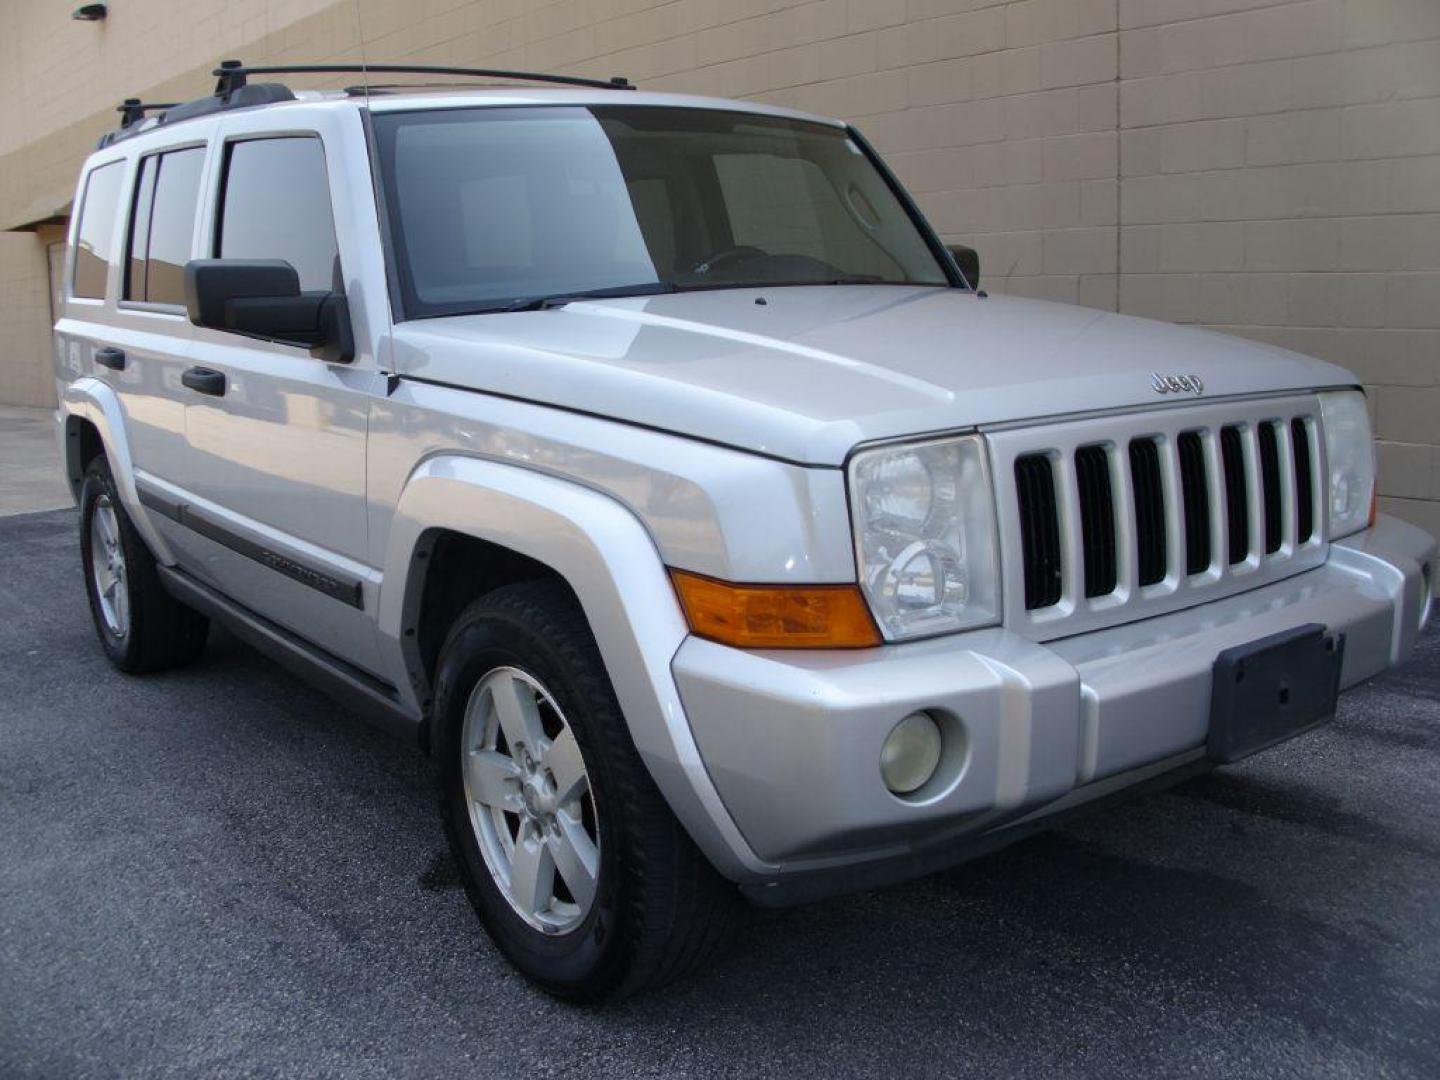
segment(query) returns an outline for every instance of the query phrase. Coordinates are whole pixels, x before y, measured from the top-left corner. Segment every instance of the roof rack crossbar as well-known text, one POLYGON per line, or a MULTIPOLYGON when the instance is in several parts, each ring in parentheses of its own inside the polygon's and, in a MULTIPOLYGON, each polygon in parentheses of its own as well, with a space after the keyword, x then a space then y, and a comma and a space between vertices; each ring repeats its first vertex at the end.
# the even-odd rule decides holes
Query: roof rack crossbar
POLYGON ((622 76, 605 79, 511 70, 399 64, 334 64, 249 66, 233 60, 224 62, 212 72, 217 78, 216 95, 225 96, 246 85, 247 77, 253 75, 322 73, 395 73, 500 78, 607 89, 634 90, 635 86, 622 76))
POLYGON ((166 110, 175 107, 176 103, 170 102, 143 102, 137 98, 127 98, 120 105, 116 107, 116 111, 121 113, 121 129, 126 128, 143 120, 147 112, 152 111, 166 110))

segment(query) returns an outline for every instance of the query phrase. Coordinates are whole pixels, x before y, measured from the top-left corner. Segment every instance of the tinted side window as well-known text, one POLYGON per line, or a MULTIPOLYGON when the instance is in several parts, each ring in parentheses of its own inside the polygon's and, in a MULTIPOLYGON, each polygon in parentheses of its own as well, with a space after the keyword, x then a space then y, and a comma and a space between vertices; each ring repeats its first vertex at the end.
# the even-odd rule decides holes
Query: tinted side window
POLYGON ((123 171, 122 162, 112 162, 91 172, 87 180, 79 217, 72 283, 72 295, 79 297, 99 299, 104 297, 108 267, 114 255, 113 237, 123 171))
POLYGON ((132 220, 124 298, 170 304, 184 304, 183 269, 189 258, 205 155, 204 148, 196 147, 145 158, 137 187, 132 220))
POLYGON ((133 200, 125 275, 121 297, 128 300, 143 299, 145 290, 145 267, 155 182, 159 161, 158 156, 151 156, 142 160, 133 200))
POLYGON ((217 247, 219 258, 284 259, 298 271, 302 291, 327 291, 331 288, 337 249, 323 151, 319 138, 289 137, 235 142, 228 147, 217 247))

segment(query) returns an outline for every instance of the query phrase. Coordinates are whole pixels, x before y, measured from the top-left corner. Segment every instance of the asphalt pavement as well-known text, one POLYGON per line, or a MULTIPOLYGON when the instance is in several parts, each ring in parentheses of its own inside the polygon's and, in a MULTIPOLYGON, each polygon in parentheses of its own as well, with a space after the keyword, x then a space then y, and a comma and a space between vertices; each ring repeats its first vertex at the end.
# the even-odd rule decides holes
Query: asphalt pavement
POLYGON ((418 753, 374 730, 233 640, 216 634, 204 661, 185 671, 138 679, 114 674, 95 645, 83 595, 72 510, 0 520, 0 1076, 687 1077, 1440 1076, 1440 634, 1428 633, 1411 665, 1346 695, 1335 724, 1242 764, 1094 815, 931 880, 787 911, 751 913, 732 952, 694 979, 619 1007, 592 1011, 561 1005, 530 989, 500 958, 469 911, 439 826, 431 767, 418 753))

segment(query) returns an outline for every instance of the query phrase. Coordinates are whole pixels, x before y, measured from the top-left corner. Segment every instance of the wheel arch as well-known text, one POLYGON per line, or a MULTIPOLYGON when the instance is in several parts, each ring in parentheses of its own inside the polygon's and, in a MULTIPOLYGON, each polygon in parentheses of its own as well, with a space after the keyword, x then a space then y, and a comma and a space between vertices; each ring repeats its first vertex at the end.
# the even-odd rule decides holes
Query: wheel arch
MULTIPOLYGON (((575 593, 563 576, 549 565, 500 544, 450 527, 431 527, 421 533, 409 563, 402 640, 408 670, 421 671, 426 689, 433 684, 441 648, 454 620, 472 599, 504 585, 540 580, 556 580, 565 585, 573 597, 575 593)), ((428 710, 428 697, 420 702, 428 710)))
MULTIPOLYGON (((384 575, 377 618, 382 643, 401 667, 394 680, 422 715, 428 714, 431 681, 426 652, 438 651, 435 607, 427 625, 426 602, 443 598, 430 569, 438 547, 452 570, 470 557, 487 561, 474 575, 482 584, 498 564, 513 575, 554 576, 566 584, 586 616, 640 756, 681 822, 718 870, 732 878, 750 877, 764 869, 732 821, 705 770, 682 707, 669 663, 689 632, 660 553, 646 528, 633 512, 612 496, 564 479, 514 465, 459 455, 437 455, 424 460, 410 475, 397 501, 384 560, 384 575)), ((456 611, 475 596, 445 598, 456 611)), ((442 641, 448 625, 437 632, 442 641)))
POLYGON ((85 472, 92 460, 106 453, 103 440, 99 430, 92 421, 80 415, 70 414, 65 418, 65 451, 66 475, 72 495, 78 503, 85 472))
POLYGON ((81 378, 66 387, 59 405, 64 415, 64 446, 66 478, 78 504, 85 471, 91 460, 101 452, 106 457, 120 497, 128 516, 158 562, 168 565, 174 562, 168 547, 153 527, 139 499, 121 402, 112 387, 95 378, 81 378))

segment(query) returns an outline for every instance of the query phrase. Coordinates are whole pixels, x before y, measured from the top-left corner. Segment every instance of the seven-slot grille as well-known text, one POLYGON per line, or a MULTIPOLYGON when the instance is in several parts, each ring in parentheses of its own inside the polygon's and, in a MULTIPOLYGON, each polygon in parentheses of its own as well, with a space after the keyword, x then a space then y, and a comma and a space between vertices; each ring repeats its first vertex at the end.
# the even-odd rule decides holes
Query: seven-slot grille
POLYGON ((1002 503, 1011 498, 1012 531, 1001 525, 1019 558, 1018 575, 1008 566, 1007 612, 1049 634, 1074 632, 1169 610, 1261 585, 1323 561, 1320 430, 1314 398, 1288 400, 1204 406, 1033 429, 1014 429, 990 434, 998 477, 1013 476, 1013 488, 1001 493, 1002 503))

